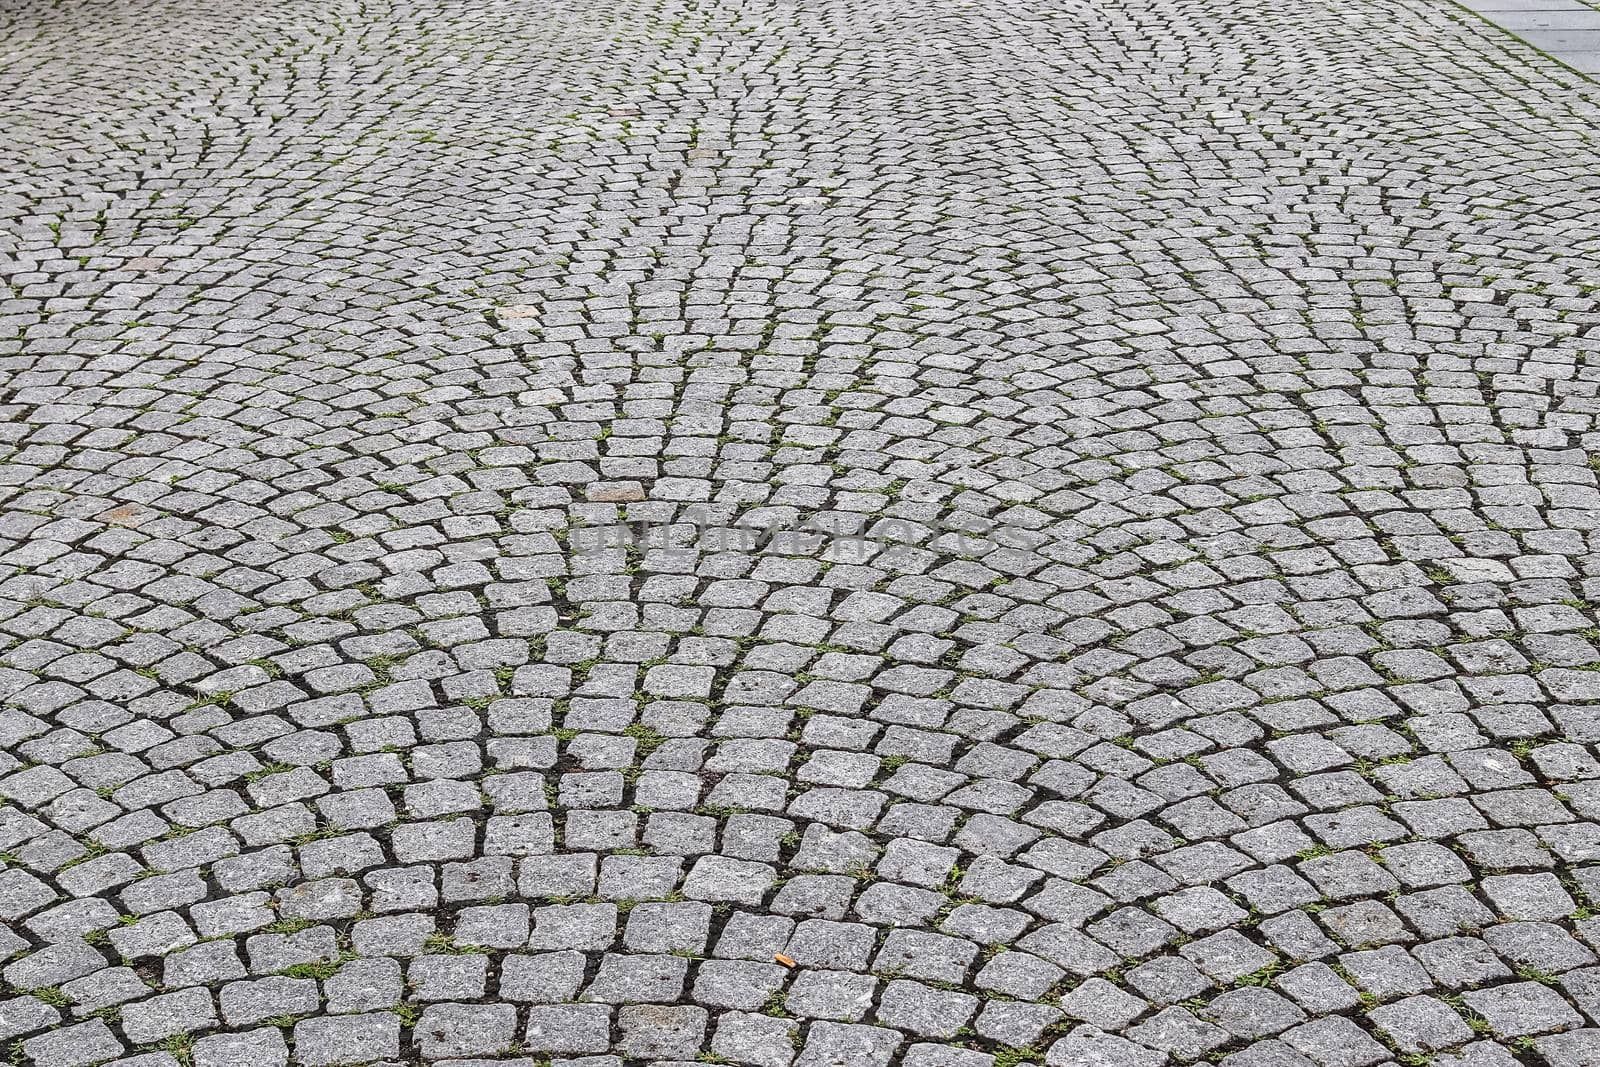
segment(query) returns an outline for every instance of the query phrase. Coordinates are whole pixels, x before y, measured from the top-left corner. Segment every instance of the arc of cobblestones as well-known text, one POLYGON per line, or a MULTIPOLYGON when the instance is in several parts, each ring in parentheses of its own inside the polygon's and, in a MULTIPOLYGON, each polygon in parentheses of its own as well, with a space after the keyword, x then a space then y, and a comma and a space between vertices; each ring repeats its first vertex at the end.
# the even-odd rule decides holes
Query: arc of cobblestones
POLYGON ((488 1063, 605 1067, 723 1062, 763 1067, 1141 1067, 1213 1061, 1231 1067, 1586 1067, 1600 1051, 1600 629, 1595 86, 1436 2, 784 3, 776 0, 188 5, 15 4, 3 18, 0 369, 0 1040, 15 1060, 45 1067, 488 1063))

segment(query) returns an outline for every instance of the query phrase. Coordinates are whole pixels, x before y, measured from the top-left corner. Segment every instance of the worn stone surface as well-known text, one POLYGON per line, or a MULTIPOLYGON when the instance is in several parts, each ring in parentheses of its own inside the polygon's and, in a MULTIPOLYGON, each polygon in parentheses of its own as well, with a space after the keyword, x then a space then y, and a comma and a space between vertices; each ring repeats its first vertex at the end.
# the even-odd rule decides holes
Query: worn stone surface
POLYGON ((480 1063, 790 1067, 1586 1065, 1600 1022, 1600 165, 1597 87, 1452 6, 1418 0, 985 2, 335 3, 17 2, 0 14, 0 278, 0 1053, 42 1067, 480 1063))

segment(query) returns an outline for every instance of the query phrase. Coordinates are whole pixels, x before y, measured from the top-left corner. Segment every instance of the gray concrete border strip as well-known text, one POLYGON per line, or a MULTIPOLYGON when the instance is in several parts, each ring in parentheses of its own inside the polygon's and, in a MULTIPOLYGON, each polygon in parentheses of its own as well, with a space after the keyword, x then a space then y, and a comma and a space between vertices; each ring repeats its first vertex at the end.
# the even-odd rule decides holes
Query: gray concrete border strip
POLYGON ((1600 79, 1600 10, 1577 0, 1454 0, 1457 4, 1574 70, 1600 79))

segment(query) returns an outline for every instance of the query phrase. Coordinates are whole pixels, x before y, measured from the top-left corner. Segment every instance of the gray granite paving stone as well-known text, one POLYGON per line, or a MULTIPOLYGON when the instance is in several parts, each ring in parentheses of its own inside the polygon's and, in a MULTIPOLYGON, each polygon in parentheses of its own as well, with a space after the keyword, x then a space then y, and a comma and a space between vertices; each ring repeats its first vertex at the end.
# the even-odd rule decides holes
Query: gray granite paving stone
POLYGON ((297 1022, 293 1030, 294 1057, 297 1062, 312 1067, 332 1067, 343 1064, 360 1064, 391 1058, 399 1054, 400 1020, 396 1015, 389 1013, 368 1013, 359 1015, 318 1017, 297 1022))
POLYGON ((19 0, 3 18, 0 233, 0 1057, 41 1067, 426 1064, 534 1067, 1164 1067, 1592 1067, 1600 995, 1600 241, 1595 130, 1600 14, 1579 0, 1326 0, 1289 6, 1165 0, 1007 4, 691 2, 333 5, 19 0))

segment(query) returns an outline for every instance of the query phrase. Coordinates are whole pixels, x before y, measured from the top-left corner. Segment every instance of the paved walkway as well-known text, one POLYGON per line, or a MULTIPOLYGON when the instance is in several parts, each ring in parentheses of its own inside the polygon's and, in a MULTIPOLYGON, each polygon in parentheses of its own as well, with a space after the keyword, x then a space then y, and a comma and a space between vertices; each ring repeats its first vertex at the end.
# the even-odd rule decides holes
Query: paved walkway
POLYGON ((1464 11, 1433 0, 1032 0, 268 1, 20 0, 0 13, 0 249, 7 288, 0 306, 0 1036, 16 1063, 220 1067, 486 1060, 610 1067, 706 1062, 771 1067, 1147 1067, 1203 1061, 1238 1067, 1593 1067, 1600 1059, 1600 459, 1600 88, 1464 11))
POLYGON ((1585 0, 1460 0, 1461 4, 1497 26, 1510 32, 1573 69, 1600 77, 1600 9, 1585 0))

